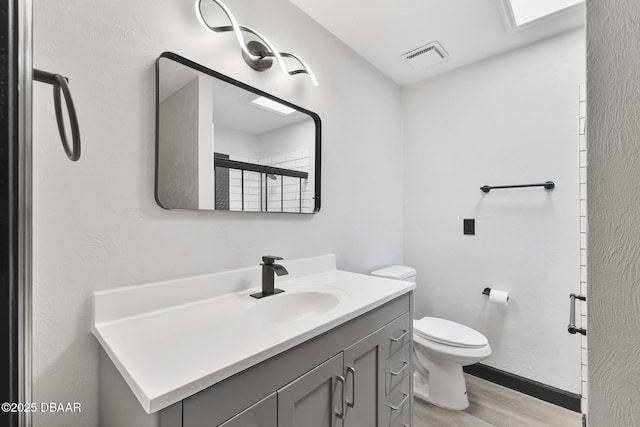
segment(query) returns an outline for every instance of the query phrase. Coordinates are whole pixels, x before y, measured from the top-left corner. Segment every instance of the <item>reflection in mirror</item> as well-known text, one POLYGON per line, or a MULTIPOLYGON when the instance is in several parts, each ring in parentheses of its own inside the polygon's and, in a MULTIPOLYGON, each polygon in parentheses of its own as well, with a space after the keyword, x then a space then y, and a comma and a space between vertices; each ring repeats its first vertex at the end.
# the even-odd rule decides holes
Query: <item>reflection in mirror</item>
POLYGON ((156 199, 159 205, 167 209, 178 209, 265 212, 314 213, 320 209, 320 119, 316 114, 279 99, 171 53, 163 53, 157 62, 156 199))

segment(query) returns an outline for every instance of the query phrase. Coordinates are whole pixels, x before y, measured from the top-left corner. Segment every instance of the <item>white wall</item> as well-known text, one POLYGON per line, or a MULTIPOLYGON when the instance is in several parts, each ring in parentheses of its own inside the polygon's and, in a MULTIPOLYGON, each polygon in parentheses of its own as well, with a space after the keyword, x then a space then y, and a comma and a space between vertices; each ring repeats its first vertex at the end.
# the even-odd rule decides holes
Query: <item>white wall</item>
POLYGON ((485 333, 494 352, 484 363, 497 368, 575 393, 580 393, 580 339, 566 332, 568 320, 568 294, 579 290, 578 86, 584 79, 584 31, 579 29, 404 89, 405 138, 404 167, 404 260, 418 271, 415 316, 434 315, 466 324, 485 333), (557 186, 552 192, 543 189, 495 190, 485 194, 478 189, 483 185, 498 185, 536 183, 553 180, 557 186), (481 292, 486 287, 510 291, 511 299, 507 310, 491 305, 481 292), (463 235, 463 218, 476 218, 476 236, 463 235))
POLYGON ((255 159, 259 159, 259 141, 256 135, 251 133, 219 125, 214 125, 214 151, 218 153, 239 157, 255 159))
POLYGON ((640 284, 640 138, 640 29, 638 22, 640 3, 634 0, 589 0, 587 4, 588 16, 587 28, 588 112, 588 209, 589 225, 588 298, 589 426, 636 426, 640 417, 640 284))
POLYGON ((34 1, 34 67, 68 76, 80 122, 83 144, 82 157, 78 163, 69 163, 59 144, 50 87, 35 83, 34 94, 34 402, 82 402, 82 414, 35 414, 35 427, 90 427, 98 424, 98 344, 89 331, 90 314, 89 297, 94 290, 255 265, 266 252, 294 259, 335 251, 340 268, 364 273, 389 262, 401 262, 402 217, 401 90, 286 0, 226 0, 241 24, 257 29, 281 49, 301 56, 314 70, 321 84, 316 89, 303 74, 289 79, 276 68, 259 74, 244 64, 233 35, 208 33, 196 20, 193 1, 153 0, 121 0, 90 2, 80 0, 34 1), (323 122, 322 211, 316 215, 247 214, 222 212, 165 211, 154 203, 155 105, 155 59, 164 51, 172 51, 319 114, 323 122))

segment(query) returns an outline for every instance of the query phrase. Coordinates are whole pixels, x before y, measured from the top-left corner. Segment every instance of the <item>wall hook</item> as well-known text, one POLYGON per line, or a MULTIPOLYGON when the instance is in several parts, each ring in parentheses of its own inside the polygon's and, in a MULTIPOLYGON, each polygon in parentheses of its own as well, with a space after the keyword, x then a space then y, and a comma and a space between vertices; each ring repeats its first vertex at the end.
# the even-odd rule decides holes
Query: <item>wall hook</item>
POLYGON ((33 69, 33 80, 53 85, 54 103, 57 123, 60 136, 63 147, 68 158, 72 161, 76 161, 80 158, 81 148, 81 144, 79 126, 76 112, 68 84, 68 79, 62 75, 50 73, 41 70, 33 69), (61 90, 65 101, 69 117, 72 136, 72 146, 69 145, 65 129, 61 101, 61 90))

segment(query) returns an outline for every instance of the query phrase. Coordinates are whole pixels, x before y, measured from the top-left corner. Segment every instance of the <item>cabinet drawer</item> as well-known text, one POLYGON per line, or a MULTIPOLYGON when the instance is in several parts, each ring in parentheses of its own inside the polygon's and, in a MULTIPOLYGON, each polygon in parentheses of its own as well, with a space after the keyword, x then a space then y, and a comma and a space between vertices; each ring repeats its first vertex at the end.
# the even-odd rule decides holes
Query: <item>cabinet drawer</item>
POLYGON ((411 331, 410 324, 411 318, 409 312, 396 319, 387 326, 385 328, 386 337, 385 350, 385 358, 389 358, 404 347, 404 345, 411 341, 411 331))
POLYGON ((402 414, 394 421, 393 421, 390 427, 412 427, 412 412, 408 401, 403 409, 402 414))
POLYGON ((407 411, 410 411, 411 383, 412 375, 406 375, 401 382, 387 397, 386 404, 383 411, 383 420, 385 425, 392 425, 398 418, 401 415, 407 411))
POLYGON ((220 427, 277 427, 277 400, 276 393, 274 393, 226 422, 220 425, 220 427))
POLYGON ((410 342, 406 342, 400 351, 398 351, 389 357, 386 362, 385 373, 385 395, 387 395, 402 382, 403 378, 411 372, 412 368, 412 358, 410 342))

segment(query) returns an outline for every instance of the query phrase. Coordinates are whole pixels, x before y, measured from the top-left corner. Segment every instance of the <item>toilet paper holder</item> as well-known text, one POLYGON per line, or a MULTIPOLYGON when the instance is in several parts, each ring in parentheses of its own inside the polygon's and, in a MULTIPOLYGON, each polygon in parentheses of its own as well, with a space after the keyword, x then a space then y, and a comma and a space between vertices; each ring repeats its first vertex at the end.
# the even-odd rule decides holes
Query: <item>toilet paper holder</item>
POLYGON ((491 288, 487 287, 482 291, 483 296, 484 295, 485 295, 489 296, 491 291, 491 288))

